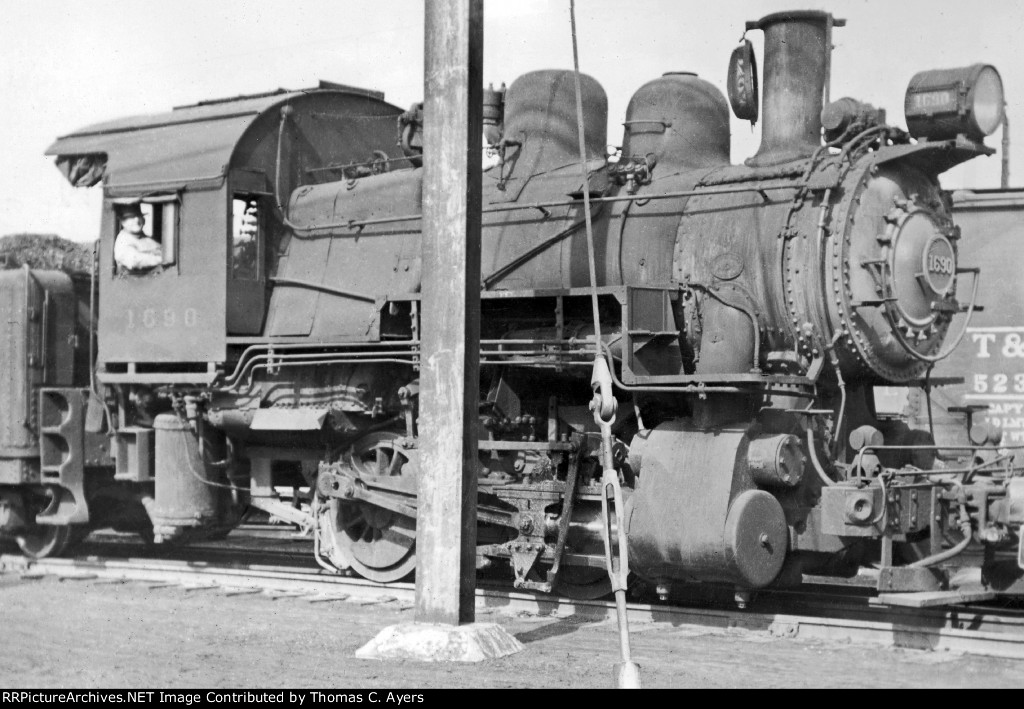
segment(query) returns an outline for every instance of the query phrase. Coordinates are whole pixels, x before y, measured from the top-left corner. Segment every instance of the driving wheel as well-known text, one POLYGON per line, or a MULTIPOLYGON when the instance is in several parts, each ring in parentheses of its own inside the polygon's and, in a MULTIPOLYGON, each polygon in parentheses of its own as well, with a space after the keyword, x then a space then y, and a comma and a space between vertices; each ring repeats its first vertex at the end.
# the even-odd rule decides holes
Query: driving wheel
MULTIPOLYGON (((335 537, 358 574, 374 582, 387 583, 401 580, 415 570, 415 519, 363 502, 338 500, 332 522, 335 526, 335 537)), ((349 462, 355 471, 365 478, 415 476, 415 464, 409 457, 409 453, 395 444, 400 435, 389 431, 366 435, 352 449, 349 462)))

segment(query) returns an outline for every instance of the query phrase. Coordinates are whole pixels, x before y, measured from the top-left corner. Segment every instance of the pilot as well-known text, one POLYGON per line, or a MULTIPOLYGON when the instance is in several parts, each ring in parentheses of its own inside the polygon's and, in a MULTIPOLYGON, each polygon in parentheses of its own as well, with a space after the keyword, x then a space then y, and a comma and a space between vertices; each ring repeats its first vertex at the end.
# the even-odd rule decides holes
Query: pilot
POLYGON ((114 259, 121 268, 131 270, 142 270, 160 266, 163 262, 163 253, 161 244, 144 233, 145 218, 138 204, 134 204, 121 208, 119 216, 121 229, 116 238, 114 246, 114 259))

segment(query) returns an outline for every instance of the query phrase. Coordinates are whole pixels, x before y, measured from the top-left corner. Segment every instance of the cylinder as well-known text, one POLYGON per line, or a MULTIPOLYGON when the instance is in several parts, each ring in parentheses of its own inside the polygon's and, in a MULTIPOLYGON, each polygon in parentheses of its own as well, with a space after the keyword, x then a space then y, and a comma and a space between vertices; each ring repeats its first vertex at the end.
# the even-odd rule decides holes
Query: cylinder
POLYGON ((805 462, 799 438, 790 434, 773 434, 752 439, 749 444, 747 455, 748 468, 755 483, 760 487, 773 488, 788 488, 797 486, 802 479, 805 462))
POLYGON ((745 445, 746 432, 743 427, 697 430, 682 421, 669 421, 644 434, 638 455, 643 464, 638 473, 641 483, 625 505, 630 569, 655 581, 678 579, 734 583, 747 588, 759 588, 772 582, 781 570, 788 551, 789 532, 783 508, 773 495, 763 490, 743 489, 737 477, 738 454, 745 445))
POLYGON ((207 462, 222 459, 222 446, 217 445, 216 434, 212 430, 204 437, 203 446, 188 422, 171 413, 157 415, 154 421, 155 437, 155 494, 151 515, 156 536, 163 541, 177 537, 187 530, 215 526, 222 521, 222 489, 208 484, 207 481, 222 484, 221 473, 207 462))
POLYGON ((818 11, 777 12, 747 25, 747 29, 760 29, 764 31, 764 84, 762 140, 758 154, 746 161, 747 166, 757 167, 775 165, 809 156, 820 145, 821 120, 824 92, 829 70, 831 27, 840 24, 829 13, 818 11))

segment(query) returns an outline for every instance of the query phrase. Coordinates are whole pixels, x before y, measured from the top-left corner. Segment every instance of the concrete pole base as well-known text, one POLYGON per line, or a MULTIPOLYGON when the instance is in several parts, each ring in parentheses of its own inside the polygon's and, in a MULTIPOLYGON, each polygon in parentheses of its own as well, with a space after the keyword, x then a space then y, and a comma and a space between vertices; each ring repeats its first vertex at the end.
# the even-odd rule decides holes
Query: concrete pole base
POLYGON ((368 643, 355 652, 355 657, 365 659, 438 661, 443 662, 475 662, 507 656, 523 650, 524 646, 501 626, 493 623, 478 623, 456 626, 422 623, 408 623, 387 627, 368 643))
POLYGON ((624 662, 615 665, 615 673, 617 688, 622 689, 641 689, 640 669, 639 665, 633 662, 624 662))

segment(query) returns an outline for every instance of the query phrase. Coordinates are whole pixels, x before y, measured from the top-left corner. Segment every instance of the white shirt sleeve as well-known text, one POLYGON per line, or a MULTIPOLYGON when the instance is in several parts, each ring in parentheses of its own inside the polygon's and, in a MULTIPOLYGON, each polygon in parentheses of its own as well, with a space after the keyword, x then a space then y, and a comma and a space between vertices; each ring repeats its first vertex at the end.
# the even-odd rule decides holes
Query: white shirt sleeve
POLYGON ((140 239, 126 232, 121 232, 115 240, 114 253, 115 261, 121 266, 128 269, 141 269, 154 267, 162 264, 164 258, 156 242, 151 242, 156 248, 146 243, 152 241, 148 239, 140 239))

